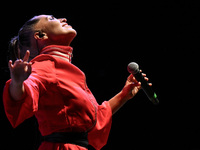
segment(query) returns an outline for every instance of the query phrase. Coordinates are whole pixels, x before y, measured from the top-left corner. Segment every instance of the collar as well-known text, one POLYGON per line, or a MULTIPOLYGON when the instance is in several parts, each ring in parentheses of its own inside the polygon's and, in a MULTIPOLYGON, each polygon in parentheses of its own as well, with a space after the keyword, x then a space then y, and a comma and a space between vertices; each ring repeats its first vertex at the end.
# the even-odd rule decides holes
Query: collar
POLYGON ((73 48, 69 46, 54 45, 50 45, 45 47, 40 51, 40 54, 49 54, 60 58, 69 61, 67 62, 71 62, 72 56, 72 54, 73 48))

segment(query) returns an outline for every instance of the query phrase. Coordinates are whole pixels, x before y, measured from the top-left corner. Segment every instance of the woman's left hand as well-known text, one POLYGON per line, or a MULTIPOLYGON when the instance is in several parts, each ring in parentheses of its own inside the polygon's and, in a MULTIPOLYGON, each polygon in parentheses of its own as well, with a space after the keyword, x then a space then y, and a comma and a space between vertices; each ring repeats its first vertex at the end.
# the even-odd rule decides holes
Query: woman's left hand
MULTIPOLYGON (((141 82, 138 82, 132 74, 128 76, 127 80, 123 89, 122 90, 122 94, 124 97, 124 99, 128 100, 133 98, 138 92, 141 88, 141 82)), ((150 80, 146 77, 146 74, 142 73, 142 74, 146 81, 150 80)), ((151 82, 150 84, 149 82, 149 86, 152 86, 151 82)))
MULTIPOLYGON (((108 101, 110 105, 113 115, 114 114, 129 100, 133 98, 138 92, 141 88, 141 83, 137 81, 133 75, 131 73, 127 79, 127 80, 124 87, 123 87, 122 91, 121 91, 116 95, 108 101)), ((142 73, 142 74, 146 81, 148 81, 148 77, 147 79, 146 74, 142 73)), ((153 84, 149 83, 150 86, 153 84)), ((140 72, 142 72, 141 70, 140 72)))

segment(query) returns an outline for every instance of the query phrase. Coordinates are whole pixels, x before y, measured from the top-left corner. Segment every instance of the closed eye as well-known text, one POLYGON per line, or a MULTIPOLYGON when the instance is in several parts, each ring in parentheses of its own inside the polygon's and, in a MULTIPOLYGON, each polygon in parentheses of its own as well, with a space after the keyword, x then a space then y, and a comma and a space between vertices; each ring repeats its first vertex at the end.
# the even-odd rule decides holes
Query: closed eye
POLYGON ((49 17, 49 20, 55 20, 56 19, 53 15, 49 17))

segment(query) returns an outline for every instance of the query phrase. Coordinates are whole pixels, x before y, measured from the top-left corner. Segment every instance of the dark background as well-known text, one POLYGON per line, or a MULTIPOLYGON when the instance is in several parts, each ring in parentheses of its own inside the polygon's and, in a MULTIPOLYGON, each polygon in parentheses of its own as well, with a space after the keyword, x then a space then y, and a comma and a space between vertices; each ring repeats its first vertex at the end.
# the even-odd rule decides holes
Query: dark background
MULTIPOLYGON (((68 18, 68 23, 76 29, 78 34, 71 45, 74 49, 73 63, 86 73, 88 85, 99 103, 108 100, 122 89, 129 74, 127 71, 127 64, 133 61, 138 63, 140 67, 147 75, 153 84, 153 88, 156 92, 160 101, 159 106, 154 106, 141 91, 121 109, 113 116, 113 123, 108 142, 102 150, 138 150, 155 149, 200 150, 200 125, 199 116, 200 112, 199 108, 200 104, 198 95, 199 91, 199 69, 198 65, 199 57, 199 48, 200 32, 199 28, 200 10, 200 0, 183 0, 177 1, 163 0, 157 1, 153 0, 151 1, 131 2, 121 1, 112 2, 104 1, 95 1, 91 2, 79 1, 75 2, 61 1, 50 1, 46 2, 28 1, 24 3, 15 2, 8 6, 2 4, 1 15, 1 40, 0 61, 1 67, 0 86, 2 92, 5 82, 10 78, 7 66, 7 50, 9 39, 16 35, 21 26, 28 20, 36 15, 45 14, 53 15, 58 18, 63 17, 68 18)), ((0 144, 2 148, 7 149, 37 150, 39 142, 39 134, 36 121, 34 117, 27 120, 15 129, 12 128, 5 115, 2 100, 0 106, 0 114, 1 124, 0 128, 1 138, 0 144)))

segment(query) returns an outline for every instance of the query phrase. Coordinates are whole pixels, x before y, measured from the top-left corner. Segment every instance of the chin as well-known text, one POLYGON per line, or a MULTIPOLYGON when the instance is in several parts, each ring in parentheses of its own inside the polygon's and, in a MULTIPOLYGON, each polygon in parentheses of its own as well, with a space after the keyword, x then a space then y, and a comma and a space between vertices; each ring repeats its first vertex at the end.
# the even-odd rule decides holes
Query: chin
POLYGON ((75 37, 77 34, 76 30, 72 29, 70 32, 70 35, 75 37))
POLYGON ((70 33, 78 34, 77 33, 75 29, 74 29, 70 26, 71 27, 67 28, 67 32, 70 33))
POLYGON ((74 37, 77 35, 76 29, 75 31, 73 28, 71 28, 67 30, 67 35, 71 37, 71 36, 74 37))
POLYGON ((71 28, 71 32, 76 36, 77 34, 76 30, 72 29, 71 28))
POLYGON ((78 33, 74 30, 71 30, 71 32, 68 32, 66 37, 66 41, 68 41, 68 45, 70 45, 70 44, 76 36, 77 34, 78 33))

